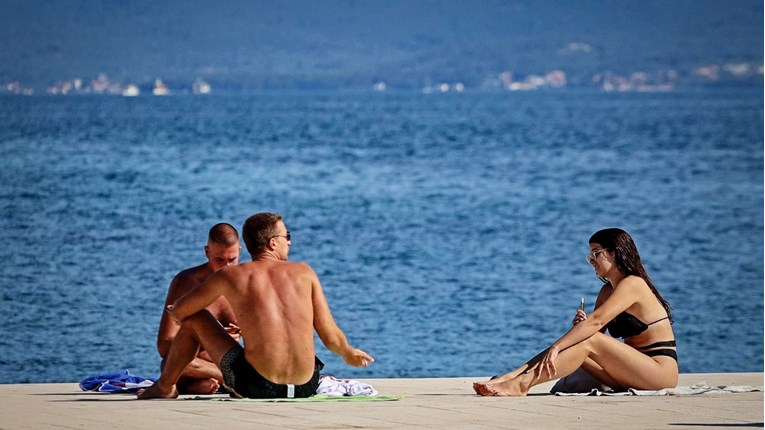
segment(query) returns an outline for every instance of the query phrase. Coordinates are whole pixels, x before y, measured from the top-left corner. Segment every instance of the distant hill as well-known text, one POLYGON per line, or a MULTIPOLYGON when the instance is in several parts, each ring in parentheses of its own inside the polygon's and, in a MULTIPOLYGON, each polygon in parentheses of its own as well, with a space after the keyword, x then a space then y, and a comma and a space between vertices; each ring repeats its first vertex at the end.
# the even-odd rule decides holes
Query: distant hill
POLYGON ((752 0, 629 0, 538 1, 334 0, 254 1, 230 0, 219 2, 194 0, 144 1, 84 1, 1 0, 0 23, 0 84, 16 80, 41 89, 58 80, 76 77, 89 80, 104 72, 112 80, 148 87, 160 76, 170 88, 189 85, 195 78, 203 78, 217 88, 244 90, 279 88, 368 88, 381 80, 389 88, 416 89, 441 82, 462 82, 468 88, 502 86, 499 73, 510 72, 514 82, 557 69, 566 73, 568 86, 591 85, 594 76, 647 73, 650 79, 675 79, 678 85, 762 83, 763 43, 763 2, 752 0))

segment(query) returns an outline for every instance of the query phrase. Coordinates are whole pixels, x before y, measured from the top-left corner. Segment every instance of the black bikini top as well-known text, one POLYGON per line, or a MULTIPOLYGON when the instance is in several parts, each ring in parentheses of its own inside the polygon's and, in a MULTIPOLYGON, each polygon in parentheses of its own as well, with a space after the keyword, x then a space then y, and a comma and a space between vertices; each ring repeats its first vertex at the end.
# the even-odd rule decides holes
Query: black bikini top
POLYGON ((606 325, 607 328, 612 337, 626 338, 638 335, 647 330, 649 326, 661 321, 669 318, 668 316, 657 320, 648 324, 643 323, 641 320, 625 311, 616 316, 613 320, 606 325))

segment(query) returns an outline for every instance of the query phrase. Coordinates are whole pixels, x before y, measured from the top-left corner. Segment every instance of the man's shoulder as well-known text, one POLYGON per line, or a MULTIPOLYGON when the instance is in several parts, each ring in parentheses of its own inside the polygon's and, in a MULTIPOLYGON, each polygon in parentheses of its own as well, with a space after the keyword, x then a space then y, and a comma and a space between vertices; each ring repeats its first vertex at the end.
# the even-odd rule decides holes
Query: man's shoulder
POLYGON ((315 273, 311 267, 308 263, 302 262, 286 261, 282 262, 288 270, 292 270, 296 272, 315 273))
POLYGON ((312 270, 308 263, 285 260, 268 260, 266 261, 251 261, 240 264, 236 266, 231 266, 243 270, 268 270, 272 268, 282 269, 289 268, 300 268, 304 270, 312 270))
POLYGON ((195 286, 208 277, 211 272, 206 262, 197 266, 185 269, 177 273, 173 278, 172 285, 185 286, 195 286))
MULTIPOLYGON (((233 272, 239 274, 261 274, 271 276, 277 273, 288 274, 291 276, 315 276, 315 272, 310 265, 304 262, 298 262, 283 260, 278 261, 258 262, 250 262, 239 265, 233 272)), ((229 270, 234 268, 228 268, 229 270)))

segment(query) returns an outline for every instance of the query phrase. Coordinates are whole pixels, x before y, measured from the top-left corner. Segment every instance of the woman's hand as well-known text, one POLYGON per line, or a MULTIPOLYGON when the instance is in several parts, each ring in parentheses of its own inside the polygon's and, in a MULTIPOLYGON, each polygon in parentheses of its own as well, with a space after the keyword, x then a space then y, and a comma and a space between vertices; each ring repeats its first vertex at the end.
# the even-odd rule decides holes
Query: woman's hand
POLYGON ((540 362, 539 372, 537 374, 537 378, 541 377, 541 372, 546 371, 549 377, 552 378, 557 374, 557 370, 555 366, 555 361, 558 355, 559 351, 559 347, 553 344, 547 351, 544 357, 540 362))
POLYGON ((583 321, 587 318, 586 312, 580 309, 579 309, 574 317, 572 321, 572 325, 574 325, 574 326, 583 321))

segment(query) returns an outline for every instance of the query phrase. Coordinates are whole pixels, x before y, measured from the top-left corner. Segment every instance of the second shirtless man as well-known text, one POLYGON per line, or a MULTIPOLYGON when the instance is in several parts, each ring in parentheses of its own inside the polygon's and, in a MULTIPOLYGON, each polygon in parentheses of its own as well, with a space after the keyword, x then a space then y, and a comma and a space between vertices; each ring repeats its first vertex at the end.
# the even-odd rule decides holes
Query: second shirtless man
POLYGON ((316 393, 321 365, 315 357, 313 334, 315 330, 326 347, 343 358, 351 366, 365 366, 375 360, 364 351, 351 347, 342 331, 334 321, 317 275, 306 263, 287 262, 290 246, 290 235, 279 214, 261 213, 249 217, 243 227, 242 235, 253 261, 218 270, 205 282, 167 308, 170 316, 182 325, 173 342, 160 378, 149 388, 139 393, 139 399, 178 397, 177 382, 187 364, 194 358, 201 346, 220 367, 227 387, 239 396, 255 398, 307 397, 316 393), (205 307, 222 296, 228 300, 237 316, 245 348, 231 338, 205 307))
MULTIPOLYGON (((213 226, 209 231, 207 244, 204 248, 207 259, 206 263, 179 272, 171 282, 164 307, 171 304, 197 286, 201 284, 213 273, 225 267, 237 265, 241 248, 238 232, 231 224, 220 223, 213 226)), ((185 368, 178 382, 178 388, 181 393, 196 394, 208 394, 215 393, 223 382, 223 377, 217 365, 212 360, 207 352, 202 350, 185 368)), ((233 311, 226 298, 220 297, 205 308, 215 317, 234 339, 238 339, 239 331, 233 311)), ((167 312, 163 312, 160 322, 157 339, 158 352, 163 359, 167 357, 172 342, 181 326, 173 320, 167 312)))

